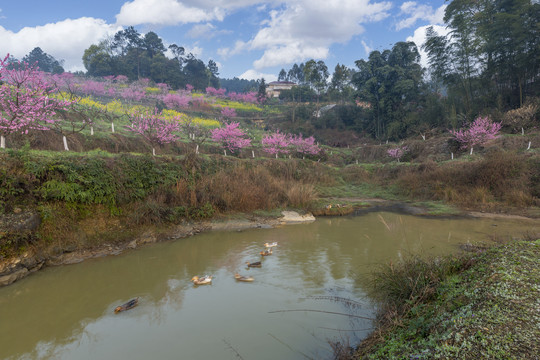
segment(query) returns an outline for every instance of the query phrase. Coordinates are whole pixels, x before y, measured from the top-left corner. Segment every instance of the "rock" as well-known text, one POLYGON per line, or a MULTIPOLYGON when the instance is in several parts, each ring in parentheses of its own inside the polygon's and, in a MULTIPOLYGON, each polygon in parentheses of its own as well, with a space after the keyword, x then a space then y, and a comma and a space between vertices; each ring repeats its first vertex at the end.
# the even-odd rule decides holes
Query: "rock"
POLYGON ((132 240, 126 247, 131 249, 135 249, 137 246, 137 240, 135 239, 136 240, 132 240))
POLYGON ((21 269, 8 275, 1 276, 0 279, 0 287, 8 285, 24 277, 29 273, 28 269, 24 268, 21 269))
POLYGON ((279 219, 282 223, 295 223, 308 222, 315 221, 315 217, 310 213, 302 215, 296 212, 292 211, 282 211, 282 213, 283 217, 279 219))

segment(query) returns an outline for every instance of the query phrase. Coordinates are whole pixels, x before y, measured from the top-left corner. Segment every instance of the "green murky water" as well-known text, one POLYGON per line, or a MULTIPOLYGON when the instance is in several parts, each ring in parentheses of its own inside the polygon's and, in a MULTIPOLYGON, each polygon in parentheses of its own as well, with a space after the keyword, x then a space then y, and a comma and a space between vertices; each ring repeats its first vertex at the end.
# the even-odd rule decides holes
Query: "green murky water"
POLYGON ((161 243, 116 256, 90 260, 76 265, 48 268, 10 286, 0 289, 0 358, 17 359, 192 359, 323 359, 331 356, 330 340, 356 341, 369 333, 370 321, 330 313, 348 313, 372 318, 373 310, 360 285, 375 264, 397 259, 409 253, 442 254, 456 251, 458 243, 486 241, 494 234, 504 237, 516 236, 527 231, 540 233, 540 223, 531 221, 479 219, 429 219, 389 213, 372 213, 360 217, 324 218, 309 224, 289 225, 273 229, 207 233, 169 243, 161 243), (246 269, 245 261, 259 261, 264 242, 279 242, 272 256, 264 258, 261 269, 246 269), (141 298, 139 307, 114 315, 114 307, 135 297, 141 298), (214 275, 213 285, 195 287, 189 280, 193 275, 214 275), (360 308, 347 307, 343 302, 331 301, 328 297, 352 298, 362 303, 360 308), (238 283, 233 276, 235 272, 255 277, 254 283, 238 283), (285 311, 305 309, 321 311, 285 311))

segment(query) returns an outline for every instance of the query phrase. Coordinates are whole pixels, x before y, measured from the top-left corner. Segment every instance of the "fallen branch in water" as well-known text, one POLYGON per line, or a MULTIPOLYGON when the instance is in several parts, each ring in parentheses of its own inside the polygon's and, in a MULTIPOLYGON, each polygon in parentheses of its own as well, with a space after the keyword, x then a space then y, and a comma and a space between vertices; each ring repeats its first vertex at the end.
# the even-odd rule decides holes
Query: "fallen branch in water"
POLYGON ((292 347, 281 340, 279 339, 275 336, 269 333, 268 335, 270 336, 280 343, 285 346, 289 349, 294 352, 296 352, 302 355, 306 358, 310 360, 314 360, 313 358, 296 349, 292 348, 292 347))
POLYGON ((359 302, 351 299, 342 297, 334 296, 309 296, 311 297, 304 298, 300 298, 300 300, 312 299, 317 300, 329 300, 337 302, 343 303, 349 306, 360 307, 363 305, 359 302))
POLYGON ((309 312, 317 312, 329 314, 338 315, 342 315, 350 317, 359 318, 369 320, 375 320, 374 318, 364 317, 364 316, 342 313, 326 311, 319 310, 305 309, 293 309, 291 310, 283 310, 269 311, 268 313, 292 312, 298 312, 302 311, 309 312))
POLYGON ((231 351, 233 351, 238 359, 243 360, 245 359, 239 354, 239 353, 229 342, 224 339, 223 340, 223 341, 231 351))
POLYGON ((319 327, 320 329, 331 330, 343 332, 347 331, 348 332, 364 331, 373 330, 376 328, 371 327, 373 328, 357 329, 351 329, 349 330, 339 329, 324 327, 319 327))

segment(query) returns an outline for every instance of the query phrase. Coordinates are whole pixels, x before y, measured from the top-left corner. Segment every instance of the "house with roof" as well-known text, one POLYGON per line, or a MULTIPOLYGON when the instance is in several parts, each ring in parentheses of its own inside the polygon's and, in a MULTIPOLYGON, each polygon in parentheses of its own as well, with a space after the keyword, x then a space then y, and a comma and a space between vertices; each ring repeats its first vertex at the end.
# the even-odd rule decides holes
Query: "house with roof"
POLYGON ((268 97, 272 97, 276 98, 279 97, 280 92, 284 90, 289 90, 293 87, 297 85, 296 83, 287 81, 274 81, 267 84, 266 93, 268 97))

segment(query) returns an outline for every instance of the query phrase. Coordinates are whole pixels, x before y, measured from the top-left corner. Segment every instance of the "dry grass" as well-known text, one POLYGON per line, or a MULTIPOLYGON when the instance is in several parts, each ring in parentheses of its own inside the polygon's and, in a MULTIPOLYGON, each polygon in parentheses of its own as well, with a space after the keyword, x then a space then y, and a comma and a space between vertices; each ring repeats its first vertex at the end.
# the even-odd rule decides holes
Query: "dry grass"
POLYGON ((412 166, 385 174, 395 180, 406 195, 416 198, 435 200, 443 200, 461 206, 478 206, 482 208, 489 208, 495 203, 503 203, 510 206, 529 206, 535 203, 535 195, 532 191, 538 181, 534 161, 530 161, 527 155, 520 155, 514 152, 493 151, 487 154, 485 158, 470 162, 451 162, 439 165, 427 163, 417 166, 412 166))

